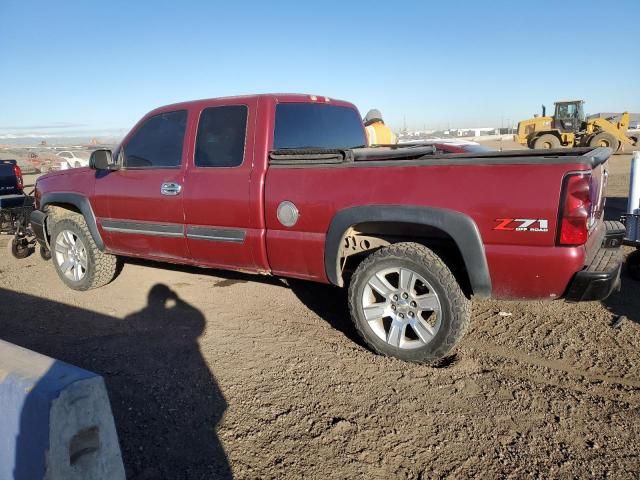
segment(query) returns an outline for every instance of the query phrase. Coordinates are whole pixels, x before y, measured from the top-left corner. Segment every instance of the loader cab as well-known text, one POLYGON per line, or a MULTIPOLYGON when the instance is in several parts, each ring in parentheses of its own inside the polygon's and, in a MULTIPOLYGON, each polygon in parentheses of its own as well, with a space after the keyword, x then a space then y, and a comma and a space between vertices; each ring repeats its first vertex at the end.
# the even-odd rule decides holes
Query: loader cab
POLYGON ((571 101, 555 102, 554 128, 562 132, 576 132, 580 131, 585 120, 584 110, 583 106, 585 101, 579 100, 575 100, 571 101))

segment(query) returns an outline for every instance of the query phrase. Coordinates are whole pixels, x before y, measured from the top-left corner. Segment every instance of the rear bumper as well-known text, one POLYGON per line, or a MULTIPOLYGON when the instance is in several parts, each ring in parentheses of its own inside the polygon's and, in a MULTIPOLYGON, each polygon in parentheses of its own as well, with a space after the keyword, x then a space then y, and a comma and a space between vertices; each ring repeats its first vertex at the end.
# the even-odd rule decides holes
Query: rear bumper
POLYGON ((29 218, 29 222, 33 233, 39 243, 44 247, 48 248, 48 243, 45 224, 47 215, 43 212, 39 210, 34 210, 31 214, 29 218))
POLYGON ((620 277, 622 262, 622 252, 621 247, 625 231, 624 226, 618 222, 606 222, 606 232, 604 240, 589 265, 575 275, 570 284, 565 295, 565 300, 571 302, 604 300, 620 287, 620 277))

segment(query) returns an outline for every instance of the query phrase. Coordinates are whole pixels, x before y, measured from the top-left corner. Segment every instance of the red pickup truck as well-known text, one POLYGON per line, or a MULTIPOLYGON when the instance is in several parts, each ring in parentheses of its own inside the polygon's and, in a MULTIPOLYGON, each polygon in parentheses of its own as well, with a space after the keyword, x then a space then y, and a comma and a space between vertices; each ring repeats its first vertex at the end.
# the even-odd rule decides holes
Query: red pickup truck
POLYGON ((518 151, 445 154, 428 145, 367 146, 360 114, 352 104, 321 96, 277 94, 200 100, 166 106, 148 113, 113 151, 94 151, 89 167, 48 174, 36 181, 36 208, 30 222, 40 244, 52 252, 53 263, 61 280, 76 291, 103 286, 114 278, 123 257, 142 257, 155 260, 297 278, 349 287, 350 314, 360 334, 374 351, 411 361, 434 362, 446 355, 460 339, 470 319, 470 298, 600 300, 619 286, 623 226, 602 220, 607 175, 608 148, 543 151, 518 151))

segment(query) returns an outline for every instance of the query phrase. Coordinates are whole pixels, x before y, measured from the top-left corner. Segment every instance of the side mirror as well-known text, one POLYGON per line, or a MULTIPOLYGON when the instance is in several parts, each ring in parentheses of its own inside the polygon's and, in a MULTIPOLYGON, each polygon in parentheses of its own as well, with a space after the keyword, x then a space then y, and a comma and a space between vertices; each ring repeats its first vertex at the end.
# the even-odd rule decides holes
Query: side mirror
POLYGON ((111 150, 105 149, 97 149, 92 152, 90 158, 89 163, 89 167, 96 170, 112 170, 116 169, 112 158, 112 154, 111 150))

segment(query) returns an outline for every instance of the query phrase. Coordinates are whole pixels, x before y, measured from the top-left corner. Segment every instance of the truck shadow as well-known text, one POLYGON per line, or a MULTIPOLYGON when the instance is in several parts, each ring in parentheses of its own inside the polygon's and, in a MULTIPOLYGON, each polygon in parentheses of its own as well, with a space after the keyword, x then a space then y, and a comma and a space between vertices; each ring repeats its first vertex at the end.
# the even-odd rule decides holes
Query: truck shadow
POLYGON ((333 327, 345 335, 348 339, 365 348, 366 346, 358 334, 350 318, 347 297, 347 290, 326 284, 290 278, 285 279, 280 277, 250 274, 232 271, 203 268, 186 265, 168 264, 142 259, 127 259, 126 263, 134 264, 149 267, 217 277, 223 279, 214 286, 217 287, 224 287, 239 283, 252 282, 258 284, 272 285, 290 289, 300 302, 333 327))
POLYGON ((0 324, 0 338, 24 347, 97 373, 104 377, 108 389, 128 478, 139 479, 172 478, 233 478, 227 457, 215 430, 227 407, 226 401, 199 348, 198 339, 205 327, 205 318, 201 312, 184 301, 166 285, 157 284, 149 292, 147 305, 141 310, 121 319, 37 297, 0 289, 0 304, 3 308, 0 324))
POLYGON ((631 278, 625 274, 623 265, 623 270, 621 290, 611 295, 610 297, 603 301, 603 305, 616 316, 624 316, 628 319, 636 323, 640 324, 640 282, 631 278))
MULTIPOLYGON (((615 315, 620 316, 625 316, 630 320, 640 324, 640 282, 634 280, 625 274, 625 269, 623 265, 622 285, 620 292, 614 293, 602 303, 615 315)), ((620 220, 620 217, 627 211, 628 197, 607 197, 605 216, 605 220, 620 220)))
POLYGON ((291 290, 299 301, 334 328, 344 334, 348 339, 364 348, 368 348, 363 341, 357 332, 350 318, 348 303, 347 289, 325 284, 320 284, 303 280, 287 279, 287 282, 291 290))

